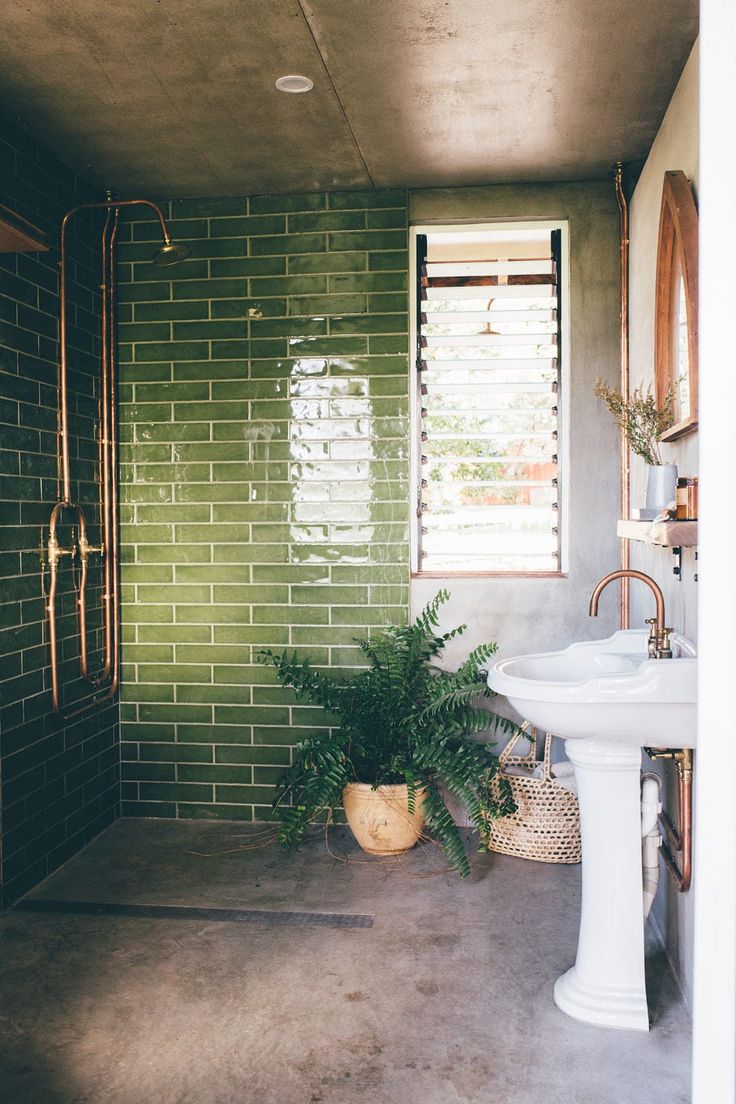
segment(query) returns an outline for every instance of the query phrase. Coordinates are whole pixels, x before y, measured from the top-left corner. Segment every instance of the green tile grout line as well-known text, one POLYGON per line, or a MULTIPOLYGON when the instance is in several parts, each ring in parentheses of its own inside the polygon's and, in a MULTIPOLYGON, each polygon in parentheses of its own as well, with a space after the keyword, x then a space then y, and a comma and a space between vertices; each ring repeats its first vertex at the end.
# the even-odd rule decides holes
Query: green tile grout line
POLYGON ((408 416, 408 233, 406 192, 389 190, 171 202, 172 232, 192 248, 192 260, 164 273, 147 262, 156 230, 146 219, 126 224, 120 246, 120 315, 123 685, 121 708, 124 812, 131 815, 251 819, 269 816, 274 783, 296 740, 326 724, 322 711, 295 701, 253 657, 259 647, 294 648, 319 664, 340 669, 360 663, 354 638, 368 629, 407 618, 409 569, 408 416))

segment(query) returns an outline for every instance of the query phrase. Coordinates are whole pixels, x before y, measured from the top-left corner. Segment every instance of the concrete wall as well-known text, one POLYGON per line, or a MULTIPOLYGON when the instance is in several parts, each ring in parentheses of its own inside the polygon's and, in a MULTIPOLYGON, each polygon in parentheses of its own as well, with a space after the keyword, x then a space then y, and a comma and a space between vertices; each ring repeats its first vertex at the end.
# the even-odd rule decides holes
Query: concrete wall
MULTIPOLYGON (((698 46, 697 42, 684 70, 631 200, 630 319, 631 386, 653 384, 655 282, 659 218, 664 172, 681 169, 690 178, 697 201, 698 181, 698 46)), ((665 594, 668 624, 694 637, 697 629, 697 595, 695 549, 685 549, 681 582, 673 574, 674 557, 668 550, 632 542, 632 566, 649 574, 659 582, 665 594)), ((663 936, 687 1000, 692 992, 692 894, 679 895, 668 881, 660 886, 653 917, 663 936)), ((698 475, 698 435, 696 431, 662 447, 664 460, 677 464, 680 475, 698 475)), ((632 625, 640 624, 644 618, 652 615, 651 598, 645 588, 632 585, 632 625)), ((646 465, 632 456, 632 504, 643 504, 646 480, 646 465)), ((673 815, 676 810, 674 771, 665 770, 668 780, 667 805, 673 815)))
POLYGON ((600 618, 594 622, 587 615, 588 594, 602 574, 618 566, 619 554, 615 530, 619 509, 618 438, 609 416, 592 393, 596 377, 616 378, 618 371, 618 215, 612 187, 606 182, 547 184, 419 191, 410 194, 410 222, 553 219, 569 221, 571 325, 569 379, 570 480, 567 576, 547 578, 413 578, 410 597, 414 613, 443 585, 450 590, 452 598, 445 608, 445 625, 468 622, 468 632, 447 654, 448 664, 459 660, 469 647, 483 640, 498 640, 500 655, 559 647, 578 639, 602 637, 614 631, 618 623, 618 592, 614 586, 602 601, 600 618))

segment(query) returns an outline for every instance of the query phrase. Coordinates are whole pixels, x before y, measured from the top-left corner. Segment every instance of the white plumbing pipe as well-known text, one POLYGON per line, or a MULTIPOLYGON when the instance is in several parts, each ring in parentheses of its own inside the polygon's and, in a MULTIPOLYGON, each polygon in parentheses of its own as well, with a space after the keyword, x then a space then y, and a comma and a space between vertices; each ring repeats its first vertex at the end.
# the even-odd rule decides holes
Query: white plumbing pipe
POLYGON ((656 774, 649 773, 642 776, 641 798, 642 867, 643 871, 643 914, 645 924, 656 896, 659 879, 659 849, 662 843, 662 838, 658 830, 658 820, 662 807, 660 798, 661 780, 656 774))

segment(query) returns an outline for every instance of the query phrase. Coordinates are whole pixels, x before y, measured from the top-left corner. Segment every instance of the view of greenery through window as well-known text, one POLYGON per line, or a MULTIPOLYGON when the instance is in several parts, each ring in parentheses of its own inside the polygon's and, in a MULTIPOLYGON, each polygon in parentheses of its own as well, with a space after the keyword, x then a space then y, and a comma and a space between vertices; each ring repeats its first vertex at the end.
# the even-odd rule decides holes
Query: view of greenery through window
POLYGON ((420 279, 421 293, 421 467, 420 572, 546 572, 559 570, 557 461, 558 297, 549 231, 543 253, 539 241, 524 244, 533 257, 519 257, 513 242, 487 243, 484 260, 463 260, 457 245, 458 260, 434 259, 432 235, 420 279))

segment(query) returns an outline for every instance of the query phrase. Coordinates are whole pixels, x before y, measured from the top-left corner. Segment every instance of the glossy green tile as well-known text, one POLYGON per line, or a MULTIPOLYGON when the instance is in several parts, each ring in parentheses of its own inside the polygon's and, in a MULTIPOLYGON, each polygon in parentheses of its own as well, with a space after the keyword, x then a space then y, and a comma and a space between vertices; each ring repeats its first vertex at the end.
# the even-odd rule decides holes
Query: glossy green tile
POLYGON ((180 643, 206 643, 210 641, 212 634, 211 627, 206 625, 188 624, 176 624, 166 627, 159 625, 138 625, 138 641, 142 643, 171 642, 176 645, 180 643))
POLYGON ((327 194, 315 192, 311 193, 284 195, 265 195, 250 197, 250 210, 253 214, 276 212, 291 212, 324 210, 327 206, 327 194))
POLYGON ((168 341, 171 337, 171 327, 170 322, 123 322, 117 327, 117 336, 120 341, 168 341))
POLYGON ((215 799, 217 803, 225 803, 230 804, 234 803, 241 804, 255 803, 268 805, 274 796, 272 787, 261 786, 231 785, 216 785, 215 790, 215 799))
POLYGON ((121 765, 121 776, 124 781, 167 782, 174 782, 176 778, 176 766, 172 763, 150 762, 137 762, 123 761, 121 765))
POLYGON ((327 235, 323 233, 302 233, 268 237, 253 238, 250 243, 252 256, 272 255, 287 256, 294 254, 304 254, 327 251, 327 235))
MULTIPOLYGON (((210 305, 208 300, 187 300, 183 299, 175 302, 136 302, 135 309, 135 325, 139 326, 141 322, 170 321, 184 319, 190 321, 196 318, 210 318, 210 305)), ((137 330, 133 330, 134 340, 136 339, 137 330)))
POLYGON ((267 765, 282 768, 289 765, 290 761, 289 749, 278 745, 265 748, 259 745, 248 746, 224 744, 215 748, 215 759, 217 763, 234 764, 252 764, 258 766, 267 765))
POLYGON ((368 295, 368 311, 382 313, 397 312, 403 314, 405 319, 405 328, 408 323, 407 317, 408 305, 408 298, 405 293, 397 292, 372 293, 368 295))
POLYGON ((266 278, 254 278, 249 281, 251 297, 257 301, 262 297, 284 296, 318 294, 327 292, 328 279, 327 275, 311 274, 293 274, 266 278))
POLYGON ((318 254, 309 254, 301 256, 290 256, 288 260, 288 271, 291 276, 295 274, 363 272, 367 269, 367 257, 365 252, 359 251, 348 251, 346 245, 344 250, 340 252, 331 251, 318 254))
POLYGON ((160 584, 139 584, 136 588, 136 601, 143 603, 159 601, 165 599, 178 605, 182 603, 209 603, 212 597, 209 586, 202 585, 171 584, 167 586, 160 584))
MULTIPOLYGON (((247 283, 245 279, 225 278, 219 279, 203 278, 205 279, 190 280, 173 285, 173 300, 195 300, 221 298, 244 298, 247 294, 247 283)), ((207 277, 206 271, 203 275, 207 277)))
POLYGON ((367 338, 361 335, 355 336, 336 335, 327 337, 296 337, 289 339, 288 346, 290 355, 313 357, 322 355, 327 356, 347 356, 364 354, 368 352, 368 345, 367 338))
MULTIPOLYGON (((135 682, 135 699, 139 704, 143 701, 150 702, 173 702, 175 687, 160 682, 155 686, 148 686, 144 683, 135 682)), ((131 700, 131 689, 132 683, 125 678, 120 685, 120 701, 126 701, 131 700)))
POLYGON ((403 352, 408 352, 408 337, 405 333, 399 334, 394 335, 384 336, 373 335, 369 336, 368 352, 373 355, 393 354, 403 352))
POLYGON ((278 256, 264 256, 262 257, 214 258, 210 263, 210 270, 213 278, 221 278, 241 276, 245 277, 276 276, 286 273, 287 267, 286 258, 278 256))
MULTIPOLYGON (((248 201, 193 201, 187 211, 196 257, 186 279, 144 280, 141 261, 120 270, 132 283, 124 284, 124 398, 126 543, 123 560, 126 607, 136 612, 126 625, 126 761, 133 765, 126 786, 126 808, 161 809, 161 815, 245 817, 268 810, 275 776, 289 761, 291 744, 325 722, 320 711, 295 703, 253 659, 258 647, 295 647, 322 666, 361 663, 354 636, 395 616, 406 617, 409 522, 407 476, 408 315, 405 192, 396 190, 256 197, 248 201), (172 621, 145 620, 146 612, 162 609, 172 611, 172 621), (170 325, 172 341, 155 328, 170 325), (207 257, 209 272, 196 269, 207 257)), ((140 228, 133 243, 149 243, 149 228, 140 228)))
POLYGON ((174 705, 168 704, 142 704, 139 709, 138 714, 141 721, 146 722, 170 721, 179 724, 187 722, 195 722, 210 721, 212 717, 212 707, 207 705, 179 704, 174 705))
POLYGON ((361 231, 331 232, 328 236, 328 249, 332 252, 347 250, 392 250, 405 248, 407 241, 407 230, 367 230, 361 231))
POLYGON ((243 338, 246 334, 246 325, 244 320, 219 320, 214 319, 203 321, 181 322, 177 321, 172 324, 174 341, 203 340, 223 340, 243 338))
MULTIPOLYGON (((175 212, 167 224, 173 240, 187 242, 196 239, 207 238, 209 234, 209 225, 207 219, 194 217, 180 218, 175 212)), ((155 219, 144 222, 136 222, 132 223, 133 231, 133 240, 159 243, 161 236, 160 228, 155 219)))
POLYGON ((228 360, 232 358, 241 357, 245 359, 250 353, 250 346, 248 342, 244 340, 233 340, 227 341, 213 340, 211 344, 211 355, 213 359, 223 359, 228 360))
POLYGON ((134 349, 134 361, 141 361, 169 361, 181 359, 194 360, 208 360, 210 351, 208 341, 166 341, 164 342, 136 342, 134 349))
POLYGON ((288 229, 290 234, 308 231, 343 230, 357 230, 364 229, 366 225, 366 216, 364 212, 331 211, 322 213, 290 214, 288 220, 288 229))
MULTIPOLYGON (((212 763, 213 748, 205 745, 170 743, 144 743, 139 744, 141 763, 167 762, 172 764, 179 763, 212 763)), ((205 778, 196 778, 195 781, 205 781, 205 778)), ((182 782, 187 780, 179 778, 182 782)))
POLYGON ((247 256, 248 244, 247 239, 240 237, 217 238, 210 238, 205 241, 192 240, 187 243, 191 251, 192 258, 198 259, 205 258, 238 258, 247 256))
POLYGON ((330 315, 348 313, 363 313, 367 308, 365 295, 336 295, 334 296, 294 296, 288 300, 289 315, 306 315, 315 314, 330 315))
POLYGON ((212 785, 196 784, 156 782, 140 782, 140 799, 144 802, 153 802, 157 801, 168 802, 210 802, 212 798, 212 785))
POLYGON ((373 292, 387 292, 404 291, 408 288, 406 271, 372 272, 345 274, 337 274, 329 276, 329 288, 330 294, 336 293, 373 292))
POLYGON ((233 217, 215 217, 210 220, 210 231, 213 237, 226 237, 239 235, 244 236, 282 234, 286 232, 286 216, 273 215, 242 216, 233 217))
POLYGON ((409 257, 406 249, 400 250, 369 253, 368 258, 368 269, 371 271, 387 271, 392 270, 402 274, 406 283, 409 264, 409 257))
POLYGON ((328 206, 330 210, 343 210, 394 207, 406 209, 407 203, 407 192, 401 189, 382 189, 384 190, 346 191, 335 191, 327 194, 328 206))
POLYGON ((184 382, 165 382, 135 383, 135 402, 153 402, 157 403, 174 401, 209 400, 210 387, 208 383, 184 382))
POLYGON ((408 225, 407 212, 405 207, 399 207, 394 209, 370 210, 366 212, 366 225, 368 229, 407 229, 408 225))
POLYGON ((208 217, 227 216, 233 216, 244 214, 247 210, 247 200, 243 198, 203 198, 199 199, 178 199, 172 201, 172 212, 174 217, 182 219, 200 216, 208 217))
POLYGON ((246 321, 256 318, 268 318, 285 317, 287 313, 287 300, 283 299, 251 297, 247 299, 217 300, 210 304, 212 318, 237 318, 246 321))
POLYGON ((327 334, 327 320, 322 317, 291 317, 283 319, 270 319, 256 320, 251 323, 251 331, 254 338, 284 336, 323 335, 327 334))
POLYGON ((374 314, 348 315, 330 318, 330 334, 392 334, 397 333, 406 334, 407 328, 406 314, 390 314, 372 313, 374 314))

